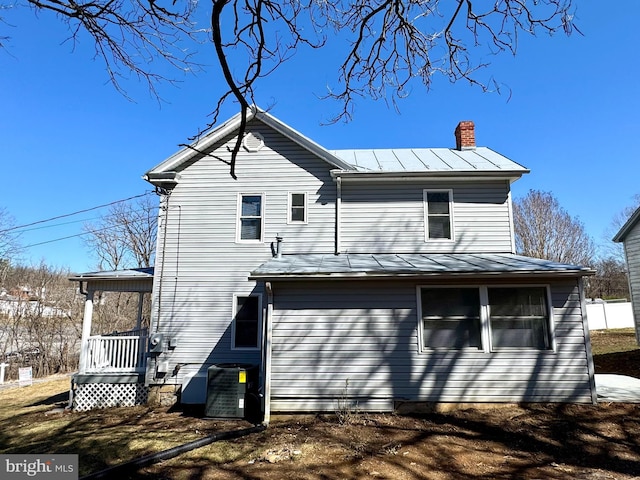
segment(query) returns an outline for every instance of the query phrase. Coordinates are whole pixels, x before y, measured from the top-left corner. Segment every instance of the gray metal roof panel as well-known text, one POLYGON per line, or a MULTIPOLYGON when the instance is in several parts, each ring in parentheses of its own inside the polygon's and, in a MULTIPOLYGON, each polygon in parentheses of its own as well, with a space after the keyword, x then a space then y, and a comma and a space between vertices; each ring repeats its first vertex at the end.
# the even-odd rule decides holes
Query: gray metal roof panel
POLYGON ((478 147, 470 150, 459 150, 447 148, 381 149, 337 150, 331 152, 335 156, 352 165, 356 171, 389 172, 432 171, 445 171, 449 172, 462 171, 512 171, 525 173, 529 171, 519 164, 485 147, 478 147))
POLYGON ((69 278, 69 280, 74 281, 105 280, 122 280, 145 279, 153 279, 154 275, 154 267, 145 267, 141 268, 128 269, 108 271, 104 271, 81 273, 69 278))
POLYGON ((440 274, 458 275, 463 274, 492 274, 496 273, 513 274, 527 273, 532 274, 565 274, 577 276, 594 274, 589 268, 511 254, 350 254, 332 255, 311 254, 307 255, 286 255, 281 258, 272 259, 249 274, 251 278, 299 277, 324 276, 374 276, 413 275, 418 276, 440 274))

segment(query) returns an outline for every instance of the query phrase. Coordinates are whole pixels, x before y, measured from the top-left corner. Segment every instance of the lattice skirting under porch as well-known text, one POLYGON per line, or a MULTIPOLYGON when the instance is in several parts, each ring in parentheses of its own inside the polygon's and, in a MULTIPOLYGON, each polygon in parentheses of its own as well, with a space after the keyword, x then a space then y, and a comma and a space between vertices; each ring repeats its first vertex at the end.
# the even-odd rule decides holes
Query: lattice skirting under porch
POLYGON ((88 383, 84 384, 76 384, 74 389, 73 398, 73 409, 76 411, 85 411, 96 409, 113 407, 132 406, 146 404, 148 399, 149 387, 139 383, 112 384, 110 383, 88 383))

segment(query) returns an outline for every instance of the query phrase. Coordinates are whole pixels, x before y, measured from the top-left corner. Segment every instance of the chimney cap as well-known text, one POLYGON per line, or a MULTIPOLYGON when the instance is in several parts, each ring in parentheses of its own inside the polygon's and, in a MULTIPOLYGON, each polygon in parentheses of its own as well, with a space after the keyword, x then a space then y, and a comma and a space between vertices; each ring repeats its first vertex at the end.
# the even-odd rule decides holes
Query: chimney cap
POLYGON ((476 148, 475 137, 475 127, 474 122, 469 120, 460 121, 455 129, 456 147, 457 150, 471 150, 476 148))

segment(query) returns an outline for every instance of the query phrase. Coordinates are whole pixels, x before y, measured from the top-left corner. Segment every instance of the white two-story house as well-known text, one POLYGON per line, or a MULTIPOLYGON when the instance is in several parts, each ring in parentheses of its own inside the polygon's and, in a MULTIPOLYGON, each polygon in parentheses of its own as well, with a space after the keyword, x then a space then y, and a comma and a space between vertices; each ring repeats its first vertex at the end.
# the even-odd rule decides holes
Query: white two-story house
MULTIPOLYGON (((476 147, 473 122, 461 122, 455 130, 456 148, 432 148, 332 151, 321 146, 262 110, 253 108, 237 159, 235 180, 229 174, 229 161, 240 123, 239 114, 147 172, 144 179, 156 186, 161 198, 150 332, 155 342, 145 359, 144 374, 131 381, 150 389, 153 398, 169 396, 185 403, 206 403, 209 367, 217 365, 255 365, 259 372, 258 388, 264 415, 274 411, 333 411, 338 401, 356 403, 361 410, 390 411, 403 402, 596 402, 596 394, 585 310, 582 277, 594 273, 585 268, 515 255, 510 186, 529 170, 486 147, 476 147)), ((75 279, 89 281, 92 273, 75 279)))

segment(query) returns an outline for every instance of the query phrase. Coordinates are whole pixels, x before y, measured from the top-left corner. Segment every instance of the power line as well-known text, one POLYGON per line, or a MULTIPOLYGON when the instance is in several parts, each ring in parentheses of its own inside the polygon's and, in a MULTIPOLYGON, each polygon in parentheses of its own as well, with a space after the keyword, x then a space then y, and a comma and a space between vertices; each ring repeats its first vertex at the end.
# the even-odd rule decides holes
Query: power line
POLYGON ((138 195, 134 196, 124 199, 115 201, 105 204, 81 210, 71 213, 57 216, 42 220, 37 221, 30 223, 9 228, 4 230, 0 230, 0 234, 20 229, 31 226, 48 222, 55 220, 72 216, 82 213, 84 213, 113 205, 119 203, 143 197, 153 193, 153 191, 148 191, 143 194, 138 195))
MULTIPOLYGON (((76 220, 48 225, 40 226, 32 228, 26 228, 19 233, 21 233, 51 228, 84 222, 88 222, 94 220, 102 219, 103 220, 110 220, 118 218, 117 214, 109 214, 98 217, 94 217, 76 220)), ((156 207, 151 208, 143 208, 131 210, 132 213, 149 212, 155 209, 156 207)))
POLYGON ((60 241, 92 234, 114 229, 118 228, 118 225, 112 225, 107 227, 102 228, 71 235, 50 240, 28 245, 21 248, 27 249, 32 247, 37 246, 43 245, 60 241))

